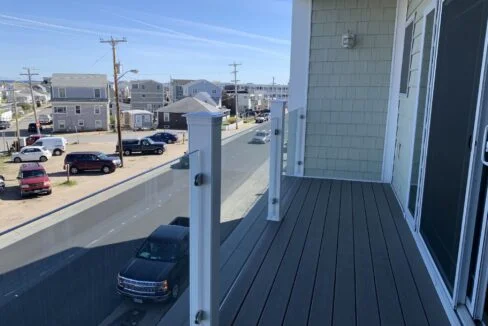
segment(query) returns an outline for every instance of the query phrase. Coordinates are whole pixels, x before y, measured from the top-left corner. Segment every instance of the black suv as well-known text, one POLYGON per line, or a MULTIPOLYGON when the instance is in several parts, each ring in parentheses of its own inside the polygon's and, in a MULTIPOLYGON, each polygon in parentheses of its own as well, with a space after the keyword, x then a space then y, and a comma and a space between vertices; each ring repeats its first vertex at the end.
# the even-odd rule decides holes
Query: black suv
MULTIPOLYGON (((29 123, 28 128, 28 132, 37 132, 36 123, 29 123)), ((43 131, 43 127, 41 126, 39 126, 39 131, 41 132, 43 131)))
MULTIPOLYGON (((134 153, 151 154, 156 154, 160 155, 164 153, 166 144, 163 142, 155 142, 148 138, 141 139, 128 139, 122 140, 123 149, 123 153, 126 157, 134 153)), ((117 144, 116 148, 116 152, 120 151, 117 144)))
POLYGON ((0 121, 0 130, 5 129, 11 128, 9 127, 11 126, 9 121, 0 121))
POLYGON ((110 157, 103 153, 99 152, 74 152, 66 155, 64 162, 64 168, 66 169, 68 163, 69 165, 69 170, 71 174, 76 174, 82 171, 100 171, 106 174, 110 173, 115 171, 118 166, 120 166, 120 160, 116 157, 110 157))

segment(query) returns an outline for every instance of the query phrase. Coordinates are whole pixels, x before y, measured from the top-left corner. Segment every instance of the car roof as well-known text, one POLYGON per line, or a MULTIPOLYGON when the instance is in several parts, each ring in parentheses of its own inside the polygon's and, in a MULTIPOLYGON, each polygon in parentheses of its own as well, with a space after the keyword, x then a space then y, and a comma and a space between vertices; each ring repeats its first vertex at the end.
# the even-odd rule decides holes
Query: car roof
POLYGON ((30 146, 25 146, 21 149, 24 149, 29 148, 27 149, 32 148, 37 148, 42 149, 45 147, 41 146, 29 145, 30 146))
POLYGON ((175 225, 161 225, 154 231, 153 231, 149 237, 149 239, 162 240, 171 240, 178 241, 183 239, 185 235, 189 234, 189 228, 187 227, 175 225))
POLYGON ((20 170, 23 171, 41 170, 45 170, 43 166, 41 164, 37 163, 24 163, 20 166, 20 170))
POLYGON ((71 155, 90 154, 98 155, 96 154, 102 154, 102 152, 92 151, 82 151, 80 152, 72 152, 67 154, 67 155, 71 155))

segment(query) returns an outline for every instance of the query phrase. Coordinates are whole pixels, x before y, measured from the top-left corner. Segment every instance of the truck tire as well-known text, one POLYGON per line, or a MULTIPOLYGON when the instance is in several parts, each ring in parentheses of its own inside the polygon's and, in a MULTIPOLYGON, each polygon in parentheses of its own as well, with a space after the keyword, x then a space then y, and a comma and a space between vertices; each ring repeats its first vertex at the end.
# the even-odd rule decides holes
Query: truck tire
POLYGON ((124 150, 124 156, 130 156, 131 155, 131 151, 129 150, 124 150))
POLYGON ((159 155, 163 154, 164 151, 160 148, 158 149, 156 149, 155 152, 158 156, 159 155))
POLYGON ((56 149, 53 151, 53 155, 56 156, 58 156, 62 155, 62 151, 60 149, 56 149))

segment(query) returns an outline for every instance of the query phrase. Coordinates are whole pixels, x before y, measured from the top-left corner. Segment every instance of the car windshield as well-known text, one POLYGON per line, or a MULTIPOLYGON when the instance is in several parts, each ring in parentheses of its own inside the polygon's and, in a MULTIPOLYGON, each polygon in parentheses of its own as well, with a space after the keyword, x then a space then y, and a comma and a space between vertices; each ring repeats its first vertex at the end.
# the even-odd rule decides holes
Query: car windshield
POLYGON ((154 144, 155 142, 150 138, 145 138, 149 143, 154 144))
POLYGON ((41 177, 46 175, 46 172, 42 170, 27 170, 29 171, 24 171, 21 173, 21 177, 24 179, 29 178, 41 177))
POLYGON ((177 260, 178 250, 178 244, 173 242, 166 242, 150 240, 147 240, 143 245, 135 257, 144 259, 157 261, 170 262, 177 260))
POLYGON ((99 153, 97 156, 99 159, 104 160, 111 160, 111 158, 107 156, 107 155, 103 153, 99 153))
POLYGON ((258 132, 257 131, 256 136, 261 137, 265 137, 266 135, 266 133, 264 132, 258 132))

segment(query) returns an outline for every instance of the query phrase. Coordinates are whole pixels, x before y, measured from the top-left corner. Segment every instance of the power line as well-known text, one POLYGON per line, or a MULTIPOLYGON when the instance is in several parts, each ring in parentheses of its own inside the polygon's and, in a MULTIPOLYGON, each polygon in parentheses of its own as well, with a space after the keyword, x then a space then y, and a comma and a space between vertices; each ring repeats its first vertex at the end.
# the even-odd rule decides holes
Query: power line
POLYGON ((237 72, 238 74, 237 67, 243 64, 237 64, 235 61, 231 64, 228 65, 234 67, 234 70, 230 73, 234 74, 234 86, 235 104, 235 109, 236 125, 236 129, 238 129, 238 103, 237 86, 237 82, 240 80, 237 80, 237 72))
POLYGON ((119 156, 121 163, 121 167, 123 167, 123 148, 122 143, 121 122, 120 107, 119 103, 118 88, 118 80, 117 76, 119 72, 120 66, 116 59, 116 47, 118 43, 126 43, 127 41, 125 37, 121 39, 115 39, 111 36, 110 40, 106 40, 100 39, 100 43, 107 43, 111 45, 112 51, 113 60, 114 82, 114 87, 116 107, 116 113, 117 117, 116 118, 117 124, 118 142, 119 156))
POLYGON ((23 76, 28 76, 29 85, 33 110, 35 121, 37 134, 40 134, 40 127, 39 122, 37 117, 36 106, 35 100, 32 87, 32 76, 39 75, 38 73, 32 73, 31 70, 35 70, 34 68, 26 67, 22 68, 28 72, 19 74, 23 76))

